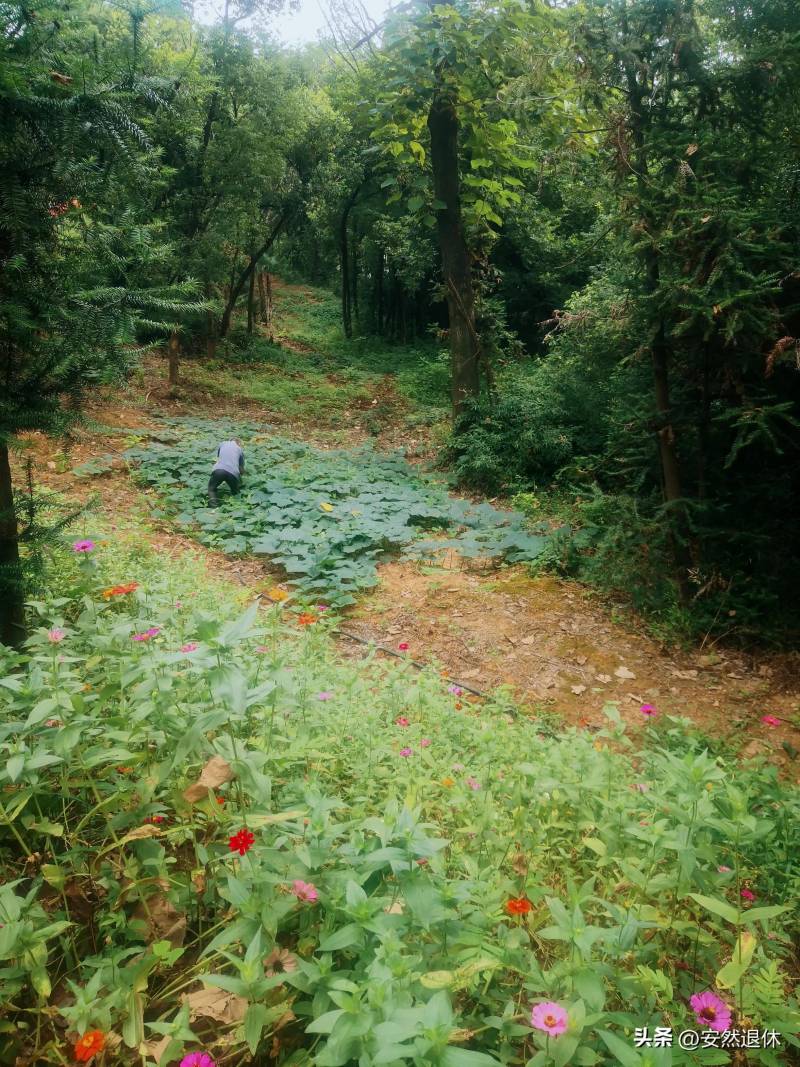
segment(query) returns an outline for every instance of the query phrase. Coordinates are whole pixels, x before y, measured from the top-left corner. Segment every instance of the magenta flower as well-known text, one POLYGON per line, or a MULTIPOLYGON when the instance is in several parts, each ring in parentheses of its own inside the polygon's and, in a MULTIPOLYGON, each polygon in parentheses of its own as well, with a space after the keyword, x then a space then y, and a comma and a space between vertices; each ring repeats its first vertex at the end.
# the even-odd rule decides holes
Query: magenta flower
POLYGON ((73 543, 73 551, 76 553, 91 553, 95 548, 95 543, 90 540, 78 540, 73 543))
POLYGON ((395 725, 402 727, 408 727, 410 724, 410 720, 405 716, 399 716, 395 721, 395 725))
POLYGON ((292 883, 291 892, 300 901, 310 903, 315 903, 318 899, 318 890, 313 884, 300 880, 296 880, 292 883))
POLYGON ((180 601, 176 601, 174 605, 176 609, 181 609, 182 607, 182 602, 180 601))
POLYGON ((320 613, 327 611, 329 609, 328 605, 323 604, 320 604, 316 605, 316 610, 320 613))
POLYGON ((410 648, 408 642, 402 642, 397 645, 399 651, 406 651, 410 648))
POLYGON ((322 691, 316 694, 318 700, 322 701, 326 701, 333 698, 334 693, 330 691, 322 691))
POLYGON ((648 704, 643 704, 640 708, 641 713, 646 717, 651 718, 656 717, 658 713, 656 709, 652 705, 648 704))
POLYGON ((426 748, 432 744, 431 739, 427 738, 423 738, 420 742, 420 748, 426 748))
POLYGON ((412 754, 412 749, 407 747, 400 750, 399 755, 404 758, 409 758, 412 754))
POLYGON ((721 1032, 729 1030, 731 1022, 731 1012, 728 1006, 712 991, 706 991, 699 994, 694 994, 690 999, 689 1003, 697 1018, 697 1022, 709 1029, 721 1032))
POLYGON ((179 1067, 216 1067, 215 1061, 208 1053, 202 1052, 193 1052, 185 1056, 181 1059, 179 1067))
POLYGON ((560 1005, 554 1002, 544 1002, 534 1006, 531 1015, 531 1026, 544 1031, 551 1036, 558 1036, 567 1030, 568 1017, 566 1010, 560 1005))
POLYGON ((470 789, 474 791, 477 791, 481 789, 481 785, 479 781, 473 777, 467 777, 467 784, 470 789))
POLYGON ((767 715, 762 716, 761 721, 765 724, 774 727, 780 726, 781 720, 777 717, 768 713, 767 715))
POLYGON ((153 637, 157 635, 160 631, 160 627, 151 627, 146 631, 145 631, 148 637, 153 637))
POLYGON ((188 642, 181 646, 180 651, 186 653, 190 653, 196 651, 199 646, 196 642, 188 642))
POLYGON ((742 899, 750 903, 756 900, 756 894, 747 888, 742 888, 740 895, 742 899))
POLYGON ((464 691, 461 687, 455 684, 448 685, 448 692, 453 695, 458 696, 463 696, 464 691))
POLYGON ((59 643, 66 637, 66 633, 63 629, 55 627, 47 632, 48 640, 52 643, 59 643))

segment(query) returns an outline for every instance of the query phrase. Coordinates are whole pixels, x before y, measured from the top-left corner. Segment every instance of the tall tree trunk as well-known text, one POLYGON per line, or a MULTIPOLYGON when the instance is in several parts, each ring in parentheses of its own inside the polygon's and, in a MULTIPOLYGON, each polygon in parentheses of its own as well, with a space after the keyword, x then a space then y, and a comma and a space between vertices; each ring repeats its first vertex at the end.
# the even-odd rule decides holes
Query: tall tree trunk
POLYGON ((226 336, 231 324, 232 316, 238 299, 244 287, 249 281, 251 275, 257 267, 260 260, 270 248, 282 229, 288 215, 282 214, 279 218, 272 230, 265 240, 263 244, 250 258, 248 263, 242 271, 237 279, 232 282, 220 323, 219 334, 221 338, 226 336))
POLYGON ((172 331, 168 345, 168 384, 172 387, 179 385, 179 369, 180 343, 177 331, 172 331))
MULTIPOLYGON (((216 335, 216 323, 213 310, 209 307, 206 313, 206 354, 209 359, 215 359, 217 338, 216 335)), ((206 299, 210 301, 213 297, 214 293, 213 285, 209 281, 205 289, 206 299)))
POLYGON ((449 336, 452 366, 452 402, 454 419, 463 411, 465 401, 479 393, 479 349, 475 323, 474 298, 470 258, 465 238, 461 212, 458 149, 458 118, 453 98, 438 86, 434 93, 427 120, 431 138, 431 161, 435 197, 445 205, 437 211, 437 232, 448 306, 449 336))
POLYGON ((346 338, 352 338, 352 321, 350 297, 350 266, 348 240, 349 203, 342 212, 340 219, 339 246, 341 278, 341 302, 343 331, 346 338))
POLYGON ((274 328, 273 317, 274 311, 273 292, 270 271, 265 272, 265 284, 266 314, 265 323, 268 328, 268 336, 270 343, 274 343, 274 328))
POLYGON ((358 290, 359 271, 358 250, 358 237, 354 232, 352 244, 352 261, 351 276, 352 294, 351 303, 352 311, 357 325, 360 320, 358 290))
POLYGON ((249 283, 247 311, 247 331, 248 335, 252 335, 254 331, 255 319, 255 302, 256 298, 255 291, 255 284, 257 271, 253 270, 250 275, 249 283))
POLYGON ((268 314, 265 277, 265 272, 261 271, 258 274, 258 290, 259 312, 259 316, 261 324, 267 324, 268 320, 268 314))
POLYGON ((0 445, 0 643, 13 647, 20 647, 26 636, 23 577, 19 553, 18 526, 14 506, 12 481, 7 443, 0 445))
POLYGON ((384 293, 384 271, 385 255, 384 250, 382 247, 379 251, 375 275, 375 297, 376 319, 376 334, 383 337, 384 327, 383 323, 384 317, 383 297, 384 293))

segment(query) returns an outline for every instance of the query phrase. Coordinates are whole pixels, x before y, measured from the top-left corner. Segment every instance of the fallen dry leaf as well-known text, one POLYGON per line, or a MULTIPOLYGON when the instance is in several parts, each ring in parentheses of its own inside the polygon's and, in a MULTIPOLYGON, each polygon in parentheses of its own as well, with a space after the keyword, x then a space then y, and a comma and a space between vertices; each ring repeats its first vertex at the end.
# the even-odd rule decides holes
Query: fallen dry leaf
POLYGON ((571 692, 576 695, 580 695, 585 692, 587 687, 584 685, 581 684, 577 685, 571 686, 571 692))
POLYGON ((188 787, 183 794, 184 798, 190 803, 194 803, 206 797, 210 790, 218 787, 234 778, 234 773, 229 763, 220 756, 213 756, 205 765, 196 783, 188 787))
POLYGON ((183 945, 186 932, 186 916, 178 911, 166 895, 162 894, 157 894, 150 897, 144 902, 140 901, 134 911, 134 918, 141 920, 148 926, 148 942, 164 940, 169 942, 173 949, 183 945))
POLYGON ((146 824, 129 831, 120 841, 120 846, 132 841, 150 838, 161 835, 162 831, 157 826, 150 824, 146 824))
POLYGON ((242 1020, 246 1012, 248 1003, 246 999, 237 995, 224 990, 207 987, 181 997, 181 1000, 189 1006, 190 1022, 200 1018, 212 1019, 218 1022, 230 1024, 236 1023, 242 1020))
POLYGON ((622 665, 614 670, 614 675, 620 679, 629 680, 635 678, 635 674, 626 667, 622 665))
POLYGON ((600 673, 595 675, 596 680, 604 684, 611 682, 611 675, 600 673))

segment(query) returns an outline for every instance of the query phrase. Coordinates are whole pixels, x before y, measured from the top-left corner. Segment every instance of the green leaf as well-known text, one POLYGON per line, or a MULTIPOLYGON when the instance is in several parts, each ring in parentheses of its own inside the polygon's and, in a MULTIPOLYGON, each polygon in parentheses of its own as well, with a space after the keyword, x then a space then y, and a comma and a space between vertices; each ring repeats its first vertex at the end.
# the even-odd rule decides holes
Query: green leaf
POLYGON ((268 1008, 262 1003, 250 1003, 247 1009, 244 1020, 244 1036, 252 1055, 255 1056, 261 1035, 269 1017, 268 1008))
POLYGON ((732 959, 719 970, 716 976, 715 984, 719 988, 731 988, 736 985, 750 965, 757 943, 756 937, 748 931, 741 931, 733 950, 732 959))
POLYGON ((601 1039, 617 1061, 623 1067, 642 1067, 642 1058, 636 1050, 628 1043, 620 1038, 612 1032, 604 1030, 599 1030, 598 1033, 601 1039))
POLYGON ((344 926, 321 940, 319 945, 319 949, 324 952, 335 951, 361 944, 363 937, 363 929, 355 923, 351 923, 344 926))
POLYGON ((688 895, 707 910, 733 924, 738 925, 739 919, 739 910, 726 902, 712 897, 693 893, 688 895))

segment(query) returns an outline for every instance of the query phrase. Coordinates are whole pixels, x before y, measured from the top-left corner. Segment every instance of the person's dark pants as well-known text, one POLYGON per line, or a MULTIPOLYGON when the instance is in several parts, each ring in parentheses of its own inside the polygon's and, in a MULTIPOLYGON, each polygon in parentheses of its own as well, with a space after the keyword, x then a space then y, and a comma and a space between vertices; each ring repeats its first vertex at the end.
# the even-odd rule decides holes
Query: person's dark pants
POLYGON ((226 471, 218 470, 213 470, 208 485, 208 498, 209 506, 214 507, 218 506, 219 502, 217 493, 217 489, 222 482, 226 483, 229 487, 231 494, 238 494, 240 486, 240 479, 236 476, 226 471))

